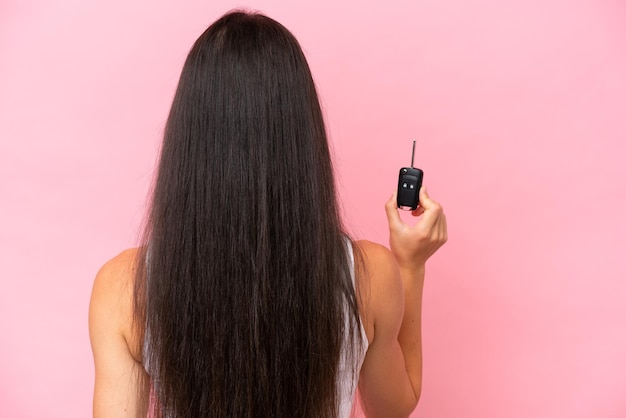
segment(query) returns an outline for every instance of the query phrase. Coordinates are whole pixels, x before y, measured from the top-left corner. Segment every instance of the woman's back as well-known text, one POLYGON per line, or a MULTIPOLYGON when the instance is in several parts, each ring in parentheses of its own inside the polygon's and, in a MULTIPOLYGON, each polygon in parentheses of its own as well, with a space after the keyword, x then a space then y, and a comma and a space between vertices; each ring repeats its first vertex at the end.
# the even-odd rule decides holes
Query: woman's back
MULTIPOLYGON (((94 287, 90 312, 90 326, 95 355, 97 346, 103 351, 110 351, 105 357, 104 361, 116 366, 102 367, 97 370, 100 375, 96 382, 105 387, 110 385, 116 387, 117 391, 109 391, 94 399, 94 412, 99 404, 106 405, 109 411, 119 411, 125 413, 119 416, 134 416, 139 405, 134 394, 138 391, 137 384, 144 378, 150 378, 146 371, 144 353, 145 349, 143 335, 138 335, 133 325, 133 291, 137 265, 141 252, 138 247, 123 252, 104 265, 98 274, 94 287)), ((384 248, 365 240, 354 243, 364 260, 359 270, 371 274, 361 274, 356 277, 355 288, 368 288, 362 292, 364 296, 368 293, 367 297, 360 298, 359 310, 363 319, 362 324, 358 330, 363 338, 363 346, 355 348, 353 357, 349 351, 344 351, 345 359, 353 365, 342 363, 338 376, 339 406, 340 417, 345 417, 351 409, 355 387, 352 367, 356 367, 357 375, 364 359, 367 348, 374 335, 374 316, 371 310, 372 297, 369 293, 373 282, 377 293, 386 297, 389 305, 403 303, 397 297, 398 280, 394 280, 395 263, 384 248), (381 292, 381 287, 387 287, 387 292, 381 292), (388 297, 395 293, 396 297, 388 297)), ((267 416, 267 411, 256 411, 261 416, 267 416)))

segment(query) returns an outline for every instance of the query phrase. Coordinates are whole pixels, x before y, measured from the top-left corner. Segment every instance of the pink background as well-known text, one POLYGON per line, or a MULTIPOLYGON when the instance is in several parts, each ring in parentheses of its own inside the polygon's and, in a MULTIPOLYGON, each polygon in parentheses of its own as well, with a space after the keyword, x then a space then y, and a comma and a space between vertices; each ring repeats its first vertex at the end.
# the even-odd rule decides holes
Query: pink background
MULTIPOLYGON (((448 215, 450 242, 430 261, 424 303, 424 379, 422 400, 413 416, 447 418, 626 417, 626 223, 623 218, 626 186, 626 4, 620 0, 532 0, 523 2, 438 0, 372 2, 319 0, 305 3, 266 0, 247 4, 281 21, 298 37, 309 59, 320 93, 334 150, 345 220, 355 236, 387 243, 383 205, 395 186, 398 167, 409 164, 411 139, 418 139, 416 165, 422 168, 432 197, 442 202, 448 215)), ((93 369, 87 329, 87 310, 93 276, 105 261, 134 243, 165 119, 184 58, 193 41, 209 23, 240 3, 167 1, 1 0, 0 11, 0 417, 83 417, 91 415, 93 369)))

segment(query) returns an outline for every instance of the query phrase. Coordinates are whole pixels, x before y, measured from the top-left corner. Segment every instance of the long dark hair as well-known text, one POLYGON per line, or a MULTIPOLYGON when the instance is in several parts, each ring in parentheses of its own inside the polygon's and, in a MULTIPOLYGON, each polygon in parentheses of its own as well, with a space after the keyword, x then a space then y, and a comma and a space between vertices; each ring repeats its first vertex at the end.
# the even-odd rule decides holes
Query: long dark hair
POLYGON ((352 346, 360 343, 360 322, 356 296, 351 277, 346 235, 342 228, 336 200, 332 166, 323 119, 311 74, 298 42, 281 24, 263 15, 232 11, 211 25, 194 44, 185 63, 167 123, 134 289, 134 323, 143 340, 143 362, 150 375, 151 391, 142 390, 140 396, 144 407, 149 403, 157 417, 335 417, 337 413, 337 382, 340 357, 345 340, 352 346))

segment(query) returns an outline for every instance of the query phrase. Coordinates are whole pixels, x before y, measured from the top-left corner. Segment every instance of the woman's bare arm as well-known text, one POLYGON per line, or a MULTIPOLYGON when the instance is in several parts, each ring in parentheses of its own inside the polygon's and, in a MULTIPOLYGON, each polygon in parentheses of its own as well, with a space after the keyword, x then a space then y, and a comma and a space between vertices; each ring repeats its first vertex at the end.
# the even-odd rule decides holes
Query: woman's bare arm
POLYGON ((93 405, 93 418, 105 417, 110 418, 137 417, 137 386, 140 374, 145 373, 141 365, 132 354, 129 343, 132 308, 132 296, 133 254, 132 250, 121 254, 103 266, 96 276, 93 287, 89 311, 89 330, 95 366, 95 383, 93 405))
POLYGON ((442 207, 427 196, 423 188, 420 192, 421 207, 413 214, 423 216, 413 227, 401 222, 395 202, 395 195, 387 202, 386 207, 390 230, 390 251, 380 246, 374 248, 370 245, 364 245, 365 285, 370 288, 368 310, 374 321, 374 334, 361 373, 359 385, 363 406, 367 415, 371 417, 406 417, 413 411, 420 397, 422 372, 421 317, 422 295, 426 260, 447 241, 447 226, 442 207))
POLYGON ((407 371, 404 355, 398 336, 401 328, 405 310, 403 285, 397 265, 392 253, 383 246, 366 242, 359 242, 360 251, 363 256, 365 277, 360 276, 360 286, 365 287, 367 295, 364 299, 364 317, 374 324, 369 346, 360 374, 359 385, 362 406, 368 417, 405 417, 414 409, 418 399, 407 371))

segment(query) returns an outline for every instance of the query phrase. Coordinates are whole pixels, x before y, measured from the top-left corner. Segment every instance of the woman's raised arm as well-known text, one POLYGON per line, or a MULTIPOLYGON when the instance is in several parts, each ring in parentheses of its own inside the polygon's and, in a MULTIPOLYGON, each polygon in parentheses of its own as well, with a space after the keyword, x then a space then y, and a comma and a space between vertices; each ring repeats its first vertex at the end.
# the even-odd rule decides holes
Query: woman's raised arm
POLYGON ((420 191, 420 207, 413 214, 421 217, 415 225, 409 226, 400 220, 395 195, 385 204, 390 230, 390 251, 381 246, 369 243, 361 243, 364 265, 361 284, 366 288, 366 314, 373 322, 373 336, 361 372, 359 386, 363 407, 368 417, 406 417, 413 411, 420 397, 422 373, 421 315, 422 295, 426 260, 447 241, 447 223, 441 206, 430 198, 423 187, 420 191))

